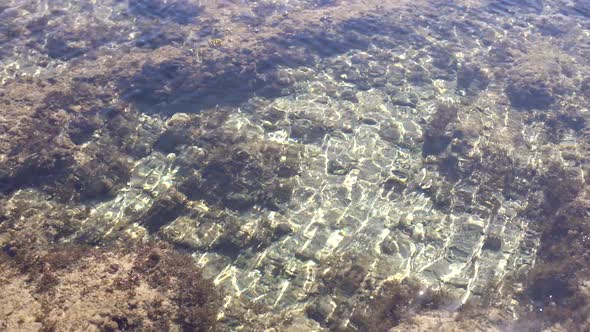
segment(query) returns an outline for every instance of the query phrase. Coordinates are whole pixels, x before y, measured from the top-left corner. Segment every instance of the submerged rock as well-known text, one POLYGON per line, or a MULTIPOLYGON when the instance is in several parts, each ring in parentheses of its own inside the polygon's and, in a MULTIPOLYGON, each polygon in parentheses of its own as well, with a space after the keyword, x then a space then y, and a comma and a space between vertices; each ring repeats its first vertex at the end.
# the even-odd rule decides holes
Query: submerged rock
POLYGON ((391 143, 396 144, 400 142, 402 137, 401 131, 398 123, 393 121, 389 121, 383 124, 382 124, 380 129, 379 132, 380 137, 385 140, 391 143))
POLYGON ((211 281, 202 276, 201 271, 190 257, 173 251, 167 245, 152 243, 143 245, 98 249, 75 245, 42 247, 32 246, 23 239, 19 239, 12 245, 14 254, 0 253, 0 265, 5 275, 0 280, 0 290, 3 295, 2 311, 10 313, 2 318, 2 327, 11 330, 25 327, 32 331, 51 326, 56 329, 71 330, 89 329, 106 330, 133 329, 182 329, 191 330, 215 327, 221 303, 221 295, 211 281))
POLYGON ((490 1, 428 2, 405 7, 405 2, 288 1, 214 2, 148 0, 53 2, 47 7, 0 5, 2 63, 0 124, 0 246, 7 259, 33 258, 28 284, 18 270, 3 264, 0 287, 34 313, 49 312, 32 318, 19 311, 8 319, 30 329, 72 324, 72 329, 133 330, 206 330, 217 320, 221 330, 353 330, 434 329, 441 320, 451 329, 521 330, 512 317, 534 317, 545 328, 559 321, 573 331, 584 323, 587 238, 588 117, 587 42, 582 36, 587 23, 575 9, 585 7, 553 1, 490 1), (141 242, 156 237, 193 256, 201 267, 200 276, 182 268, 194 268, 194 261, 171 257, 171 248, 149 245, 110 250, 112 244, 141 242), (104 247, 103 252, 81 257, 74 247, 54 248, 69 242, 104 247), (227 291, 222 309, 209 295, 214 286, 201 276, 215 277, 215 284, 227 291), (80 318, 69 298, 85 305, 96 317, 80 318), (31 241, 32 249, 15 242, 15 234, 31 241), (58 306, 48 294, 56 294, 69 308, 58 306), (530 316, 530 309, 543 309, 542 314, 530 316), (484 306, 470 312, 467 303, 484 306), (560 26, 538 25, 544 19, 560 26), (78 298, 83 287, 88 298, 78 298))
POLYGON ((511 103, 515 108, 526 109, 548 109, 561 97, 572 92, 574 82, 572 77, 573 64, 570 58, 562 54, 560 50, 548 45, 543 46, 539 45, 528 53, 520 55, 515 65, 509 70, 507 80, 506 93, 511 103))
POLYGON ((404 92, 400 92, 393 96, 392 98, 392 102, 394 105, 411 107, 413 108, 417 106, 418 101, 418 97, 416 94, 404 92))
POLYGON ((161 227, 175 219, 182 214, 185 207, 186 197, 182 194, 173 189, 172 189, 158 196, 150 208, 141 218, 140 222, 151 232, 158 231, 161 227))
POLYGON ((430 121, 424 129, 424 141, 422 151, 423 156, 436 155, 444 151, 450 143, 452 139, 452 134, 450 130, 454 122, 457 118, 458 106, 453 104, 440 103, 437 108, 430 121))
POLYGON ((457 73, 457 87, 471 93, 476 93, 482 90, 486 89, 490 82, 489 72, 483 69, 476 65, 472 64, 465 64, 460 66, 457 73))

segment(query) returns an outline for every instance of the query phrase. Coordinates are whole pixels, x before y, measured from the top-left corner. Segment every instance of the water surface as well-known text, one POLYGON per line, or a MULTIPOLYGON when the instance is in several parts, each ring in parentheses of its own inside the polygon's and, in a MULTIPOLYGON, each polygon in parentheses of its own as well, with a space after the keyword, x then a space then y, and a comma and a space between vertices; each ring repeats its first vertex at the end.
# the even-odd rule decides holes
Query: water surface
MULTIPOLYGON (((588 246, 590 205, 588 188, 590 69, 590 2, 558 0, 356 1, 331 0, 245 1, 149 0, 54 1, 6 0, 0 7, 0 191, 0 244, 8 254, 16 238, 44 239, 37 246, 74 244, 103 247, 157 240, 193 257, 195 265, 224 293, 216 320, 222 330, 331 330, 336 331, 433 330, 433 320, 447 322, 448 330, 539 330, 557 325, 575 330, 588 329, 588 246)), ((118 319, 117 329, 141 330, 147 326, 118 319)), ((8 313, 0 321, 8 329, 18 325, 8 313)))

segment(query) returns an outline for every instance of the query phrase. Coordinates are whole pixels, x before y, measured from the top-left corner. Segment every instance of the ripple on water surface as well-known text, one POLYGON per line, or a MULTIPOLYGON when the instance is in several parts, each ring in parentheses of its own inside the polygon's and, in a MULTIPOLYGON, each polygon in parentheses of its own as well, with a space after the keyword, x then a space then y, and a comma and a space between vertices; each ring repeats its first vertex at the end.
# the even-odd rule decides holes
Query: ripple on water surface
POLYGON ((499 1, 477 0, 445 1, 212 1, 178 0, 32 1, 10 0, 0 6, 0 100, 0 238, 2 274, 0 292, 7 295, 7 310, 0 310, 0 327, 7 329, 152 329, 165 330, 250 329, 367 331, 436 329, 441 321, 453 331, 480 328, 487 330, 556 328, 588 329, 588 188, 588 129, 590 24, 588 4, 561 0, 499 1), (85 289, 87 313, 56 306, 55 298, 69 298, 75 288, 85 289), (88 268, 101 277, 89 278, 88 268))

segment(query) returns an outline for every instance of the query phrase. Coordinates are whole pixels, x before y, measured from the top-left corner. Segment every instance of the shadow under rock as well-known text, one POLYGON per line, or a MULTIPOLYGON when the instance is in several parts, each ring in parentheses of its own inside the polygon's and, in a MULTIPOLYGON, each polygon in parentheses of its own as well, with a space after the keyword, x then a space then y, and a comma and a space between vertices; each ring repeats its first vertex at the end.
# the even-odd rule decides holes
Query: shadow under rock
POLYGON ((385 46, 391 46, 409 42, 413 43, 424 39, 418 35, 410 28, 388 18, 383 16, 368 15, 363 17, 348 19, 336 25, 330 25, 328 18, 325 26, 296 31, 288 31, 281 35, 271 38, 270 42, 281 47, 289 48, 300 47, 304 49, 308 53, 316 55, 320 57, 330 57, 345 53, 351 50, 366 50, 373 44, 383 44, 384 39, 376 39, 371 37, 388 37, 390 44, 385 46))
POLYGON ((30 37, 28 37, 27 46, 53 59, 64 61, 68 61, 90 53, 109 43, 125 40, 124 32, 116 31, 110 26, 96 21, 91 17, 80 26, 71 25, 65 20, 63 11, 56 11, 48 15, 41 17, 30 22, 25 26, 30 33, 30 37), (60 20, 60 24, 54 25, 49 24, 53 20, 60 20))
POLYGON ((175 0, 171 1, 157 0, 129 0, 129 9, 130 13, 135 15, 157 19, 169 20, 182 25, 191 23, 195 17, 199 16, 202 12, 203 8, 192 3, 186 0, 175 0))
POLYGON ((319 59, 339 55, 354 49, 368 49, 372 43, 394 47, 409 44, 424 44, 424 39, 400 22, 379 16, 368 16, 353 19, 328 27, 321 26, 299 30, 286 28, 284 33, 261 41, 263 52, 246 49, 239 50, 225 49, 222 55, 211 58, 199 64, 190 63, 182 59, 171 59, 158 64, 146 64, 137 75, 120 79, 118 84, 122 97, 138 106, 143 113, 157 113, 170 115, 179 112, 192 113, 217 106, 239 106, 255 95, 267 98, 274 98, 290 94, 295 79, 288 74, 281 73, 280 68, 294 68, 300 66, 314 66, 319 59))
POLYGON ((250 65, 241 66, 229 63, 219 70, 212 65, 193 66, 182 61, 169 60, 157 65, 150 64, 144 65, 142 69, 137 75, 119 80, 118 85, 124 98, 134 103, 143 113, 156 113, 169 115, 180 112, 192 113, 218 106, 237 106, 246 101, 253 95, 271 98, 281 96, 281 86, 277 84, 275 74, 250 65))
POLYGON ((487 6, 487 10, 494 14, 505 15, 512 15, 518 13, 532 13, 539 14, 543 12, 544 0, 501 0, 499 1, 491 1, 489 5, 487 6))

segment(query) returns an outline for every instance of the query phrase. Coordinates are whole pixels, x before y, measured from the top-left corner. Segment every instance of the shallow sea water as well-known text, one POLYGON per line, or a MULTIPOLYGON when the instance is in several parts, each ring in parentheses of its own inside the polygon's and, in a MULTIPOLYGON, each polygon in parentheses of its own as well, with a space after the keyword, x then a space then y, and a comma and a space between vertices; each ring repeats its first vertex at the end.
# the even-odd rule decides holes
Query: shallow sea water
MULTIPOLYGON (((0 6, 0 243, 9 257, 17 236, 43 238, 46 245, 71 244, 107 248, 117 245, 157 240, 193 257, 195 263, 223 294, 217 318, 220 330, 329 331, 430 330, 529 330, 590 329, 590 257, 590 195, 588 184, 590 141, 590 1, 546 0, 458 0, 454 1, 290 0, 280 1, 116 0, 4 0, 0 6)), ((0 310, 0 327, 15 328, 11 314, 0 310)), ((145 326, 116 321, 119 330, 144 330, 145 326)))

